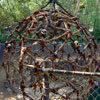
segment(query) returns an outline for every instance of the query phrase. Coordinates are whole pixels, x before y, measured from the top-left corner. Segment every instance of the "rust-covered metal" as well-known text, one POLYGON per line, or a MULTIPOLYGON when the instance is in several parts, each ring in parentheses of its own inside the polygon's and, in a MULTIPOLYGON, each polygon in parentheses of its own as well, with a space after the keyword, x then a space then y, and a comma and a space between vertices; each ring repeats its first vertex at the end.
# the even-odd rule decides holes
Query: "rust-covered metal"
MULTIPOLYGON (((5 68, 6 74, 6 78, 11 85, 13 92, 16 92, 16 90, 21 91, 23 95, 23 100, 27 97, 31 100, 37 100, 35 99, 43 100, 44 95, 43 84, 44 78, 44 74, 47 76, 56 83, 56 82, 60 78, 50 72, 40 73, 37 68, 44 68, 45 64, 45 61, 49 61, 48 68, 71 71, 79 71, 92 72, 96 72, 98 69, 98 47, 96 42, 93 36, 89 33, 87 29, 84 25, 80 23, 79 18, 73 16, 65 10, 60 4, 57 0, 50 0, 48 3, 60 5, 58 6, 64 9, 60 10, 55 8, 55 6, 54 6, 50 9, 41 9, 36 11, 26 18, 21 21, 15 28, 14 30, 8 37, 5 44, 5 49, 3 67, 5 68), (34 98, 27 93, 25 89, 26 89, 31 87, 31 91, 36 92, 38 87, 39 89, 40 97, 34 98)), ((50 98, 50 100, 66 100, 68 97, 67 93, 65 96, 65 93, 61 95, 57 91, 64 87, 68 86, 72 88, 77 95, 77 100, 79 100, 78 96, 79 97, 83 97, 86 93, 85 89, 89 89, 87 90, 88 92, 94 83, 92 79, 86 76, 86 85, 83 86, 83 88, 78 89, 77 85, 81 85, 85 84, 85 83, 81 81, 85 78, 81 77, 77 79, 77 76, 73 76, 71 77, 69 76, 68 80, 63 80, 66 75, 62 77, 61 81, 65 82, 66 84, 58 88, 53 89, 49 89, 49 91, 55 94, 59 95, 61 96, 57 99, 50 98), (75 85, 73 85, 74 83, 75 81, 75 85), (81 84, 77 83, 80 82, 81 84), (82 89, 84 90, 79 90, 82 89)), ((47 79, 49 83, 52 82, 47 79)), ((69 95, 71 96, 71 92, 69 95)))

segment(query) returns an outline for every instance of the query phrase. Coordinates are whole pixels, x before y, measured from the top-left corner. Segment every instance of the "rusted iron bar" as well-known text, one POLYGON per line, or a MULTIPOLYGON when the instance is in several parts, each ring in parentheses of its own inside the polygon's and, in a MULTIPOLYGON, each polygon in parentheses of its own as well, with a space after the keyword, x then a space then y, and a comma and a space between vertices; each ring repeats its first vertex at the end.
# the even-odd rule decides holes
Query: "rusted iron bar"
MULTIPOLYGON (((71 17, 74 17, 71 13, 68 12, 58 1, 58 0, 49 0, 45 6, 41 7, 41 9, 43 9, 48 6, 50 3, 53 3, 54 5, 55 6, 56 3, 59 7, 61 7, 61 9, 63 9, 67 14, 70 15, 71 17)), ((54 8, 55 8, 55 7, 54 8)))
MULTIPOLYGON (((83 75, 86 76, 84 75, 89 76, 100 76, 100 73, 96 72, 85 72, 77 71, 73 71, 61 70, 49 68, 36 68, 37 72, 38 71, 46 73, 57 73, 62 74, 75 75, 83 75)), ((25 65, 25 66, 35 69, 35 67, 32 65, 25 65)))
POLYGON ((41 71, 45 73, 56 73, 63 74, 74 75, 78 75, 91 76, 100 76, 100 73, 96 72, 86 72, 76 71, 72 71, 60 70, 47 68, 39 68, 36 70, 41 71))

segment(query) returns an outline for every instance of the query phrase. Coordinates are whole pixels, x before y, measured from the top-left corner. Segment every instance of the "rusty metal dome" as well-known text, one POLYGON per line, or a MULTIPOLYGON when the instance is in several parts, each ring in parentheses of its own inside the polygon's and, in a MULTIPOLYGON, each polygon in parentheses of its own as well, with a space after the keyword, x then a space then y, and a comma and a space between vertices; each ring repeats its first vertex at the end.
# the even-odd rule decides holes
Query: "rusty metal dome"
MULTIPOLYGON (((16 92, 15 89, 17 89, 18 91, 19 85, 23 95, 24 95, 30 98, 33 98, 24 92, 24 88, 26 87, 33 88, 34 91, 37 87, 40 87, 41 95, 39 99, 41 99, 43 96, 42 90, 43 86, 42 82, 43 76, 37 70, 37 68, 44 68, 45 63, 43 62, 48 61, 49 63, 48 68, 61 70, 74 71, 75 71, 96 72, 98 68, 98 50, 97 52, 98 47, 94 38, 88 31, 86 27, 82 24, 80 23, 79 18, 75 17, 63 8, 57 0, 50 0, 47 4, 51 3, 53 6, 49 9, 41 9, 36 11, 26 18, 20 22, 19 23, 15 28, 13 32, 9 35, 6 41, 5 46, 6 46, 4 56, 5 62, 4 60, 3 65, 6 71, 7 77, 7 79, 11 85, 14 92, 16 92), (59 5, 62 9, 57 9, 55 8, 55 4, 59 5)), ((84 85, 83 88, 86 88, 86 86, 91 84, 91 79, 85 78, 89 80, 85 82, 88 85, 84 85)), ((77 94, 79 94, 83 91, 79 89, 80 90, 76 90, 80 93, 77 94)), ((69 83, 72 82, 71 77, 69 79, 69 83)), ((78 86, 72 86, 73 90, 74 89, 78 86)), ((84 78, 78 78, 80 80, 79 81, 84 78)), ((76 84, 80 85, 80 83, 77 83, 77 80, 76 84)), ((81 82, 81 84, 86 84, 83 82, 81 82)), ((54 77, 51 74, 52 78, 54 77)), ((53 89, 52 92, 54 93, 53 89)))

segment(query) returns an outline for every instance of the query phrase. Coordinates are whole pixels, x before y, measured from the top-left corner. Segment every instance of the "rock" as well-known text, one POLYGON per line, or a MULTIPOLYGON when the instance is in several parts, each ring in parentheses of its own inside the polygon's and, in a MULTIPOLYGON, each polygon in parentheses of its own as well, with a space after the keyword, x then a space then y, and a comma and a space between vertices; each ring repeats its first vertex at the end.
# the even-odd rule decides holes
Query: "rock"
POLYGON ((3 59, 3 57, 4 49, 5 47, 3 43, 0 43, 0 63, 3 59))
POLYGON ((6 91, 11 92, 11 89, 9 88, 6 89, 8 90, 6 91))

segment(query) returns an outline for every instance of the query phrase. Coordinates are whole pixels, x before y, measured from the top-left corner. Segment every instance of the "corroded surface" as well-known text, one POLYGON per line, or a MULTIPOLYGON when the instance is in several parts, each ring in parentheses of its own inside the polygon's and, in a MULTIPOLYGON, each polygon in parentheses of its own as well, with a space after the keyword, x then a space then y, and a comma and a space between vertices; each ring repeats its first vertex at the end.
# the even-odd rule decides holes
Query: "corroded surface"
MULTIPOLYGON (((13 92, 20 91, 20 89, 23 95, 23 100, 27 97, 33 99, 31 100, 37 99, 41 100, 44 96, 44 88, 43 84, 44 78, 43 79, 44 74, 38 72, 37 68, 44 68, 45 64, 45 61, 49 61, 49 63, 48 67, 51 68, 58 69, 62 69, 72 71, 77 71, 96 72, 98 69, 98 47, 94 38, 80 22, 78 18, 72 16, 68 13, 62 10, 59 10, 54 8, 52 9, 38 10, 33 13, 28 17, 20 22, 19 21, 19 25, 15 27, 14 32, 13 32, 9 35, 5 44, 6 47, 4 55, 5 60, 6 61, 2 64, 6 71, 6 77, 11 86, 13 92), (30 93, 28 89, 35 95, 33 97, 30 93), (71 49, 68 51, 66 51, 66 48, 69 48, 69 45, 71 49), (85 45, 81 46, 81 41, 85 45), (31 66, 32 68, 29 67, 31 66)), ((85 77, 67 76, 65 79, 65 76, 56 75, 45 73, 46 74, 47 74, 50 80, 49 79, 49 84, 54 84, 58 83, 63 85, 62 86, 56 87, 52 89, 52 87, 50 87, 50 92, 57 95, 55 99, 55 96, 49 98, 52 100, 63 100, 67 98, 71 99, 67 95, 73 96, 71 98, 76 97, 73 99, 79 99, 85 96, 90 89, 91 87, 94 83, 92 79, 87 77, 85 77), (61 92, 59 91, 64 91, 67 89, 63 90, 64 86, 66 88, 71 88, 72 91, 69 93, 61 92), (75 83, 74 85, 72 84, 75 83)))

